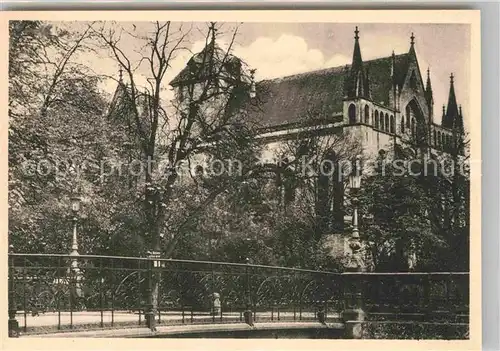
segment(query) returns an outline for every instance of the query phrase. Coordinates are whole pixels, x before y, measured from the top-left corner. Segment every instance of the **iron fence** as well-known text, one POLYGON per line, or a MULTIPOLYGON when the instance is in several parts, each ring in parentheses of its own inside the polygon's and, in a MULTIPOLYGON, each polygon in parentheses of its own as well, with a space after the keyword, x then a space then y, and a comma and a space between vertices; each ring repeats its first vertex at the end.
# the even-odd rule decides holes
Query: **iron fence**
POLYGON ((169 325, 195 323, 245 323, 244 311, 250 311, 254 322, 297 321, 343 322, 343 311, 360 306, 366 313, 365 324, 372 324, 372 330, 394 323, 404 326, 413 324, 426 325, 455 325, 468 328, 469 292, 469 274, 463 273, 340 273, 281 267, 247 264, 203 261, 86 255, 76 257, 60 254, 29 254, 9 253, 9 309, 20 323, 21 331, 25 333, 37 333, 63 330, 146 325, 145 315, 151 294, 151 281, 158 282, 158 309, 156 315, 157 325, 169 325))
POLYGON ((71 269, 71 263, 75 258, 68 255, 18 254, 13 252, 9 257, 10 298, 20 320, 21 328, 25 333, 33 331, 41 317, 52 316, 52 328, 71 329, 83 325, 87 328, 92 324, 99 328, 129 325, 143 325, 145 321, 144 311, 148 302, 148 280, 153 279, 158 282, 158 298, 157 323, 163 324, 244 322, 243 312, 250 309, 254 321, 294 321, 317 320, 319 311, 325 312, 325 317, 331 320, 338 319, 343 299, 341 288, 342 274, 309 270, 246 264, 200 261, 83 255, 77 257, 78 270, 71 269))

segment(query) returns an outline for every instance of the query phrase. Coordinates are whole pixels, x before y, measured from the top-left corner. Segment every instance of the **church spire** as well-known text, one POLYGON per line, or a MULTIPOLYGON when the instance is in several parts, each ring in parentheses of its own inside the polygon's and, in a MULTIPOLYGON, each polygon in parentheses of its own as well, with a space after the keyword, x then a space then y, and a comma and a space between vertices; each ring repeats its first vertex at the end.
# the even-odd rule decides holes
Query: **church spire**
POLYGON ((362 67, 362 59, 359 41, 359 33, 358 26, 356 26, 355 29, 355 38, 354 36, 355 42, 352 63, 352 67, 357 66, 358 69, 361 65, 362 67))
POLYGON ((430 75, 430 68, 428 68, 427 71, 427 75, 426 88, 426 92, 431 94, 432 96, 432 89, 430 75))
POLYGON ((428 68, 427 71, 427 77, 425 91, 425 97, 430 108, 434 104, 432 87, 431 83, 430 72, 430 68, 428 68))
POLYGON ((415 56, 416 56, 415 49, 415 37, 413 32, 412 31, 410 38, 410 46, 409 53, 415 56))
POLYGON ((460 104, 459 108, 459 112, 457 120, 456 118, 455 126, 454 126, 457 130, 459 132, 463 134, 464 132, 464 123, 462 111, 462 107, 460 104))
POLYGON ((443 126, 450 129, 454 127, 459 118, 459 114, 454 87, 454 77, 452 72, 450 78, 450 85, 448 101, 445 118, 443 122, 443 126))
POLYGON ((432 87, 431 83, 430 72, 430 68, 428 68, 427 71, 427 78, 425 90, 424 94, 425 96, 430 113, 430 121, 434 120, 433 119, 433 108, 434 104, 432 87))
POLYGON ((354 32, 355 34, 354 39, 355 39, 352 62, 349 77, 349 81, 347 85, 347 95, 349 98, 360 97, 369 97, 368 80, 366 76, 366 73, 363 67, 363 63, 359 41, 359 31, 357 25, 354 32))

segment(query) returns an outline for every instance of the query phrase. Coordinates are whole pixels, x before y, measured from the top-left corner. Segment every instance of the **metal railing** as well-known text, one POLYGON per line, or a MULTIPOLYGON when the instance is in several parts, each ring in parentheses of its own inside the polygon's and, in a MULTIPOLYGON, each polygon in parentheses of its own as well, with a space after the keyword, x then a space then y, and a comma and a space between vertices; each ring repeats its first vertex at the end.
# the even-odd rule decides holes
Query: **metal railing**
POLYGON ((73 270, 71 264, 75 257, 62 254, 31 254, 9 253, 9 314, 19 322, 22 333, 40 333, 62 330, 145 326, 151 288, 151 280, 158 282, 156 321, 160 325, 170 325, 194 323, 245 323, 245 311, 250 311, 253 322, 272 321, 319 321, 323 323, 343 322, 343 312, 354 306, 361 306, 368 315, 363 323, 378 326, 390 323, 427 323, 468 325, 469 273, 340 273, 239 263, 88 255, 77 256, 78 268, 73 270))

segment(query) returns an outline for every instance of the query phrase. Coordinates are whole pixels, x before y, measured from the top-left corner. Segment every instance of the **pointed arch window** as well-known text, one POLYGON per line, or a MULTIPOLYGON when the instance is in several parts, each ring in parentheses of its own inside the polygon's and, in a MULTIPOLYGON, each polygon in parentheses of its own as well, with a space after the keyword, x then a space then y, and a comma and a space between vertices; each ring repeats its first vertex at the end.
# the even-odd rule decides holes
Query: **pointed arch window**
POLYGON ((411 114, 411 110, 409 105, 407 105, 406 108, 406 126, 409 130, 410 128, 411 114))
POLYGON ((416 125, 415 118, 412 118, 411 123, 411 128, 413 136, 416 137, 416 125))
POLYGON ((321 233, 342 228, 344 215, 343 210, 344 190, 344 186, 342 178, 342 172, 339 170, 337 157, 334 151, 330 151, 325 156, 320 165, 317 181, 316 194, 316 215, 318 220, 319 230, 321 233))
POLYGON ((394 118, 394 117, 392 114, 390 117, 390 133, 395 133, 394 118))
POLYGON ((385 117, 385 131, 389 131, 390 127, 389 116, 386 112, 385 117))
POLYGON ((375 128, 378 129, 379 129, 379 113, 377 109, 375 112, 375 128))
POLYGON ((436 130, 434 130, 433 135, 434 146, 435 145, 437 145, 437 137, 436 130))
POLYGON ((355 124, 356 122, 356 108, 354 104, 350 104, 349 109, 348 107, 348 111, 349 123, 351 124, 355 124))
POLYGON ((384 115, 382 112, 380 115, 380 128, 381 130, 385 130, 384 115))
POLYGON ((285 207, 291 203, 295 200, 296 190, 293 173, 289 165, 289 158, 284 158, 279 160, 277 164, 276 183, 279 193, 279 203, 285 207))
POLYGON ((442 142, 440 141, 442 141, 441 137, 441 133, 439 130, 437 133, 437 146, 440 147, 441 147, 442 142))
POLYGON ((365 118, 364 122, 367 124, 369 124, 369 106, 367 105, 365 105, 365 109, 364 114, 365 114, 365 118))

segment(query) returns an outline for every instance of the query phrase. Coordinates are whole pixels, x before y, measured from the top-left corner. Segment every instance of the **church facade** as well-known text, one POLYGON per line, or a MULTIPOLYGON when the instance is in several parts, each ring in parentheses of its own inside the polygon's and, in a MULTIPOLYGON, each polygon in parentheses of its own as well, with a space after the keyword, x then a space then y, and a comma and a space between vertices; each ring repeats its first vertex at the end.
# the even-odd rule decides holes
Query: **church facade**
MULTIPOLYGON (((390 151, 395 143, 413 139, 428 146, 430 150, 440 150, 445 152, 458 143, 464 132, 463 116, 455 95, 453 73, 450 77, 449 97, 446 108, 444 104, 440 123, 436 123, 433 115, 434 101, 430 73, 427 69, 425 82, 415 52, 415 39, 412 33, 409 49, 407 53, 391 55, 367 61, 363 61, 359 33, 356 26, 352 61, 350 65, 324 69, 271 80, 267 80, 257 83, 257 95, 260 86, 266 89, 268 97, 259 112, 258 118, 269 131, 294 133, 300 130, 301 122, 307 119, 309 123, 313 120, 317 126, 331 129, 337 132, 341 130, 353 132, 368 157, 375 155, 381 150, 390 151)), ((271 137, 273 133, 262 134, 271 137)))
MULTIPOLYGON (((455 94, 453 73, 450 77, 448 104, 443 106, 440 124, 436 122, 430 70, 422 73, 415 50, 415 36, 411 34, 408 52, 397 54, 393 52, 385 57, 363 61, 359 32, 357 26, 354 33, 354 45, 351 64, 302 73, 285 77, 255 82, 253 69, 245 69, 241 59, 223 52, 216 44, 215 35, 202 51, 192 56, 185 67, 170 83, 176 94, 176 103, 181 104, 192 99, 197 90, 197 84, 212 73, 205 68, 205 58, 219 55, 224 58, 219 74, 222 83, 214 89, 224 89, 237 81, 246 87, 251 100, 259 101, 258 108, 251 110, 246 118, 258 124, 260 138, 264 145, 263 160, 270 163, 278 162, 278 151, 283 143, 298 136, 307 137, 308 133, 320 134, 325 139, 344 134, 352 135, 361 148, 363 159, 375 158, 382 151, 391 154, 397 146, 409 143, 419 144, 426 153, 450 152, 462 147, 464 135, 463 115, 455 94)), ((343 181, 334 176, 332 180, 317 178, 317 193, 316 210, 319 217, 327 218, 328 223, 321 230, 330 236, 335 255, 346 253, 348 249, 344 224, 349 221, 344 209, 345 195, 343 181)), ((287 196, 293 199, 299 196, 287 196)))
MULTIPOLYGON (((238 58, 232 57, 229 61, 240 70, 237 75, 249 84, 251 97, 259 101, 259 108, 253 110, 248 118, 258 123, 260 132, 259 136, 265 144, 263 159, 268 163, 279 162, 277 152, 283 143, 300 135, 307 138, 308 133, 320 134, 326 139, 335 135, 350 134, 361 147, 361 152, 364 159, 374 158, 382 152, 394 155, 395 146, 407 143, 419 144, 426 153, 450 152, 463 146, 464 124, 462 111, 457 102, 454 86, 454 77, 451 73, 447 106, 443 105, 440 123, 436 122, 431 77, 429 69, 423 74, 415 51, 415 36, 411 34, 408 53, 391 54, 385 57, 363 61, 359 32, 356 26, 354 33, 354 45, 351 64, 308 72, 285 77, 254 82, 254 71, 246 75, 238 58)), ((328 237, 334 255, 342 255, 349 251, 347 239, 350 233, 345 231, 345 224, 349 225, 350 217, 344 211, 345 193, 344 184, 334 184, 338 179, 323 180, 318 176, 316 210, 318 216, 327 218, 328 224, 322 229, 328 237)), ((171 83, 178 97, 184 97, 187 85, 191 84, 189 67, 196 58, 196 54, 187 66, 171 83)), ((215 39, 209 45, 215 46, 215 39)))

